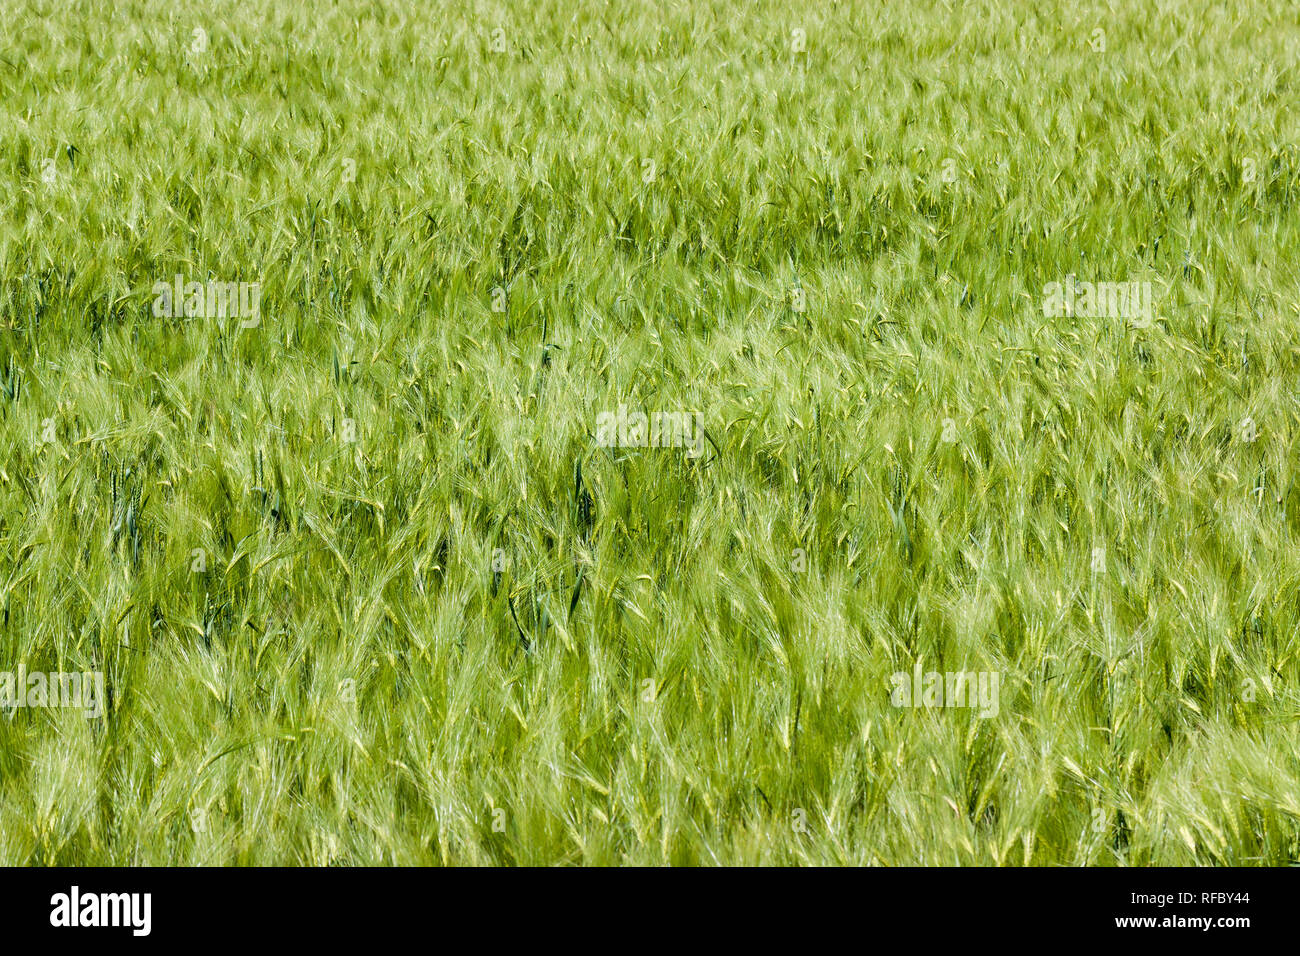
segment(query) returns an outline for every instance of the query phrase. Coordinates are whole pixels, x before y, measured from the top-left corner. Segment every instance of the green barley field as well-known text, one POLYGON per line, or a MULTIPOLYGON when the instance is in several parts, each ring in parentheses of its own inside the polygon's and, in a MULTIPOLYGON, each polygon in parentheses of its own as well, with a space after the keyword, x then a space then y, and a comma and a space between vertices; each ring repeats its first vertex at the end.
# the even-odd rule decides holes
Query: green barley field
POLYGON ((1300 856, 1300 6, 1275 0, 655 2, 416 3, 412 0, 0 1, 0 863, 43 865, 1289 865, 1300 856))

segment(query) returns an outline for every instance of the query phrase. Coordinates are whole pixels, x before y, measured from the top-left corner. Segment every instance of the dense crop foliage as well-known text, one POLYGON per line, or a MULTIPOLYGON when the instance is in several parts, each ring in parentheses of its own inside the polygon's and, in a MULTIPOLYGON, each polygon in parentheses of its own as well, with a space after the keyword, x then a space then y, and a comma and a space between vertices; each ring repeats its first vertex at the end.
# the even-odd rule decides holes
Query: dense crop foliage
POLYGON ((0 717, 0 862, 48 864, 594 863, 1281 864, 1300 859, 1300 15, 1291 2, 941 2, 420 4, 377 0, 0 3, 0 671, 102 673, 105 713, 26 705, 0 717), (995 706, 896 706, 897 681, 931 673, 997 675, 995 706), (600 441, 600 416, 688 412, 699 447, 600 441), (1044 309, 1050 284, 1148 283, 1154 310, 1044 309), (222 316, 208 308, 212 282, 250 285, 258 296, 222 316))

